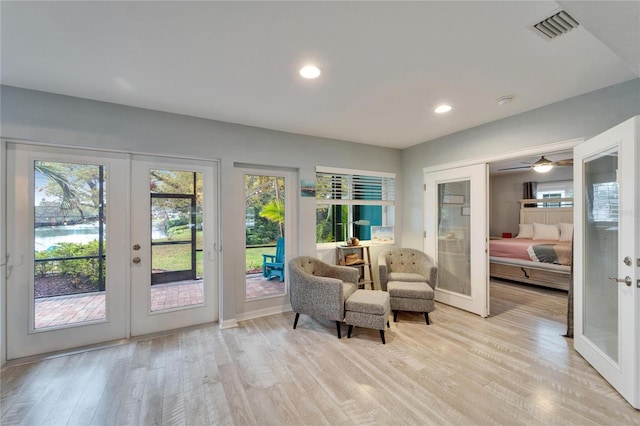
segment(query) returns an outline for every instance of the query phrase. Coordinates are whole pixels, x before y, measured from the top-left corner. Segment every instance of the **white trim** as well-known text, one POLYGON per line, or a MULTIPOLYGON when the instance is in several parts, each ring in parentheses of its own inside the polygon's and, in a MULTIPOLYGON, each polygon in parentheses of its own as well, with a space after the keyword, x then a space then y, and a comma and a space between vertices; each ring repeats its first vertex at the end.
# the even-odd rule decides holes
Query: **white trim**
POLYGON ((364 205, 387 206, 395 206, 394 200, 377 200, 355 199, 317 199, 316 202, 317 205, 364 205))
POLYGON ((0 367, 4 365, 6 361, 6 318, 5 314, 6 298, 6 275, 8 272, 7 267, 8 257, 7 259, 6 232, 6 184, 7 180, 6 151, 7 141, 3 138, 0 142, 0 174, 0 367))
POLYGON ((396 173, 385 172, 364 170, 351 169, 331 167, 325 166, 316 166, 316 173, 342 174, 343 175, 361 175, 379 177, 396 178, 396 173))
POLYGON ((577 138, 564 141, 552 143, 511 151, 480 157, 443 164, 435 166, 423 167, 423 173, 427 173, 468 166, 483 163, 488 163, 512 159, 519 157, 544 154, 555 151, 559 151, 571 149, 583 141, 585 138, 577 138))
POLYGON ((63 148, 77 150, 101 152, 106 153, 125 154, 142 156, 165 157, 163 158, 192 160, 210 162, 215 162, 222 163, 220 158, 203 159, 201 156, 193 156, 175 153, 154 153, 146 151, 138 151, 106 148, 90 146, 84 146, 60 143, 44 142, 26 139, 12 138, 4 138, 5 143, 9 143, 52 148, 63 148))
POLYGON ((237 321, 243 321, 263 317, 292 311, 290 303, 285 305, 277 306, 260 309, 242 313, 237 314, 236 317, 237 321))
POLYGON ((233 328, 237 328, 238 326, 238 321, 235 319, 232 319, 228 320, 223 320, 219 322, 219 327, 221 330, 233 328))
MULTIPOLYGON (((243 283, 234 287, 234 310, 236 320, 248 319, 237 313, 250 309, 250 306, 262 306, 265 312, 269 312, 273 309, 277 309, 274 313, 278 312, 289 299, 289 291, 288 274, 285 274, 284 292, 279 294, 265 297, 259 297, 247 299, 246 272, 245 262, 246 256, 245 234, 246 230, 245 217, 245 210, 246 206, 244 176, 249 175, 279 177, 285 179, 284 195, 285 199, 285 266, 291 258, 298 256, 299 231, 298 226, 298 212, 299 206, 298 195, 300 190, 298 170, 290 168, 264 167, 252 165, 252 167, 241 167, 237 165, 244 163, 235 163, 233 174, 234 185, 237 189, 234 193, 232 204, 242 211, 242 220, 238 220, 233 229, 235 235, 241 235, 240 243, 233 252, 234 263, 233 261, 234 274, 243 283), (295 236, 287 239, 286 235, 295 236)), ((271 315, 267 314, 254 316, 271 315)))

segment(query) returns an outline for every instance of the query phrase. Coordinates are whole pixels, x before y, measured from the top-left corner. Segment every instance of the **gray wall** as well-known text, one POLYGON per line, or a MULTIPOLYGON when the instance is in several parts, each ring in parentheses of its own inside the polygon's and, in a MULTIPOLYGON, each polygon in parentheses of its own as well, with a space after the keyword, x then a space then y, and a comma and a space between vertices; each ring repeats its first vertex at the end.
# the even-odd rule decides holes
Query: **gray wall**
POLYGON ((590 138, 640 113, 640 79, 635 79, 630 81, 572 98, 511 117, 473 128, 417 145, 402 151, 403 192, 402 215, 403 230, 401 235, 403 246, 422 249, 424 224, 423 168, 488 156, 578 138, 590 138))
MULTIPOLYGON (((242 258, 244 246, 244 211, 238 212, 238 194, 234 194, 234 162, 297 169, 298 179, 315 179, 315 166, 319 165, 400 173, 400 151, 386 148, 287 133, 191 117, 10 87, 1 86, 1 137, 88 148, 104 148, 136 153, 163 154, 220 160, 222 188, 220 196, 222 207, 222 237, 223 297, 220 315, 222 320, 232 320, 247 310, 263 310, 288 304, 284 297, 246 305, 236 297, 238 286, 245 286, 243 269, 236 259, 242 258), (234 235, 233 229, 242 229, 241 235, 234 235)), ((316 256, 315 231, 315 199, 298 197, 298 254, 316 256)), ((402 203, 401 190, 397 190, 397 202, 402 203)))
POLYGON ((511 232, 514 237, 517 235, 518 231, 520 205, 519 200, 523 198, 523 183, 531 181, 534 182, 545 182, 573 180, 573 167, 555 167, 550 171, 543 174, 529 170, 520 172, 499 174, 490 176, 489 187, 489 235, 494 236, 501 236, 503 232, 511 232))

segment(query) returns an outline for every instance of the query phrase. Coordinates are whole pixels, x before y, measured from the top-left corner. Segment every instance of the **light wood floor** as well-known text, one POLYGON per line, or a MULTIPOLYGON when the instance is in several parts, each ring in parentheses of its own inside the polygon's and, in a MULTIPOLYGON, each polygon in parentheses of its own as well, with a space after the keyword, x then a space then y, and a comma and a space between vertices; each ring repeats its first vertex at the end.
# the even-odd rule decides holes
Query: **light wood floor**
POLYGON ((616 425, 640 424, 640 413, 630 407, 572 348, 572 342, 562 337, 565 327, 566 293, 495 282, 492 286, 492 317, 484 319, 441 304, 430 316, 433 325, 427 326, 420 314, 402 313, 386 334, 387 345, 382 345, 377 331, 355 328, 351 339, 347 339, 345 325, 341 341, 335 335, 335 323, 301 316, 297 330, 292 330, 293 314, 288 313, 242 322, 239 328, 220 331, 215 324, 191 328, 162 336, 139 339, 121 345, 22 364, 11 364, 3 368, 1 382, 1 424, 102 425, 167 424, 190 425, 228 424, 245 425, 352 425, 371 424, 420 425, 424 424, 503 425, 527 424, 616 425))

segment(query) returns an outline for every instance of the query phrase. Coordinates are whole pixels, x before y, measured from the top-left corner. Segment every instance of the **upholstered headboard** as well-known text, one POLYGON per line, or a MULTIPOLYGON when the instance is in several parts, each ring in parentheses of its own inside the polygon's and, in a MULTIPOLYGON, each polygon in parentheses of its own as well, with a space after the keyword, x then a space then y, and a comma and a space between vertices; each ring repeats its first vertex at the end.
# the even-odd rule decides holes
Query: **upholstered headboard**
POLYGON ((520 223, 525 224, 539 223, 546 224, 573 223, 573 198, 557 198, 544 200, 538 199, 526 199, 520 200, 521 205, 520 212, 520 223), (526 207, 524 206, 534 205, 534 207, 526 207), (560 203, 560 207, 556 206, 560 203), (552 207, 549 205, 556 205, 552 207))

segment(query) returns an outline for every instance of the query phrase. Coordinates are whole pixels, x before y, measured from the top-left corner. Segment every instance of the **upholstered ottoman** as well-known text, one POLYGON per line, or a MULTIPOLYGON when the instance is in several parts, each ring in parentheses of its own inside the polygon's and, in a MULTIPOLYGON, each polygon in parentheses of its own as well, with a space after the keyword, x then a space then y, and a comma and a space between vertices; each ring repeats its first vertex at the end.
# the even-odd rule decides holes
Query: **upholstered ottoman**
POLYGON ((398 311, 407 311, 424 313, 425 319, 428 326, 429 324, 429 318, 428 313, 435 309, 434 300, 434 291, 428 283, 424 282, 396 281, 389 281, 387 284, 387 290, 390 296, 390 307, 394 314, 394 322, 397 322, 397 317, 398 311))
POLYGON ((348 325, 348 338, 350 338, 354 326, 379 329, 383 345, 385 343, 384 328, 389 326, 390 304, 390 298, 389 293, 381 291, 369 290, 364 290, 360 289, 355 291, 345 302, 345 321, 348 325))

